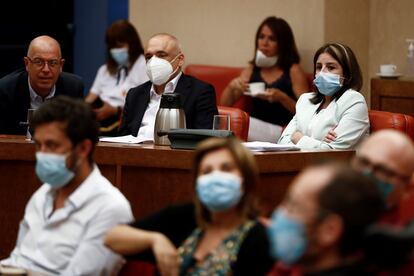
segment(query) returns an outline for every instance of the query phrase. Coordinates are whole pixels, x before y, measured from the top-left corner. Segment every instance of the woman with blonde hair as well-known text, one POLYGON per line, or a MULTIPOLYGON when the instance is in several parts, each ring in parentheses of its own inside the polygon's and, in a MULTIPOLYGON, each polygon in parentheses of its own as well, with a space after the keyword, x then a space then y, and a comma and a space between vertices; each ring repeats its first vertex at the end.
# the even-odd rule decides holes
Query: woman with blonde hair
MULTIPOLYGON (((255 201, 255 189, 257 178, 257 169, 253 155, 235 138, 229 139, 212 138, 201 143, 197 148, 194 161, 194 204, 181 206, 172 212, 171 208, 164 210, 162 215, 158 214, 159 220, 150 217, 152 225, 148 227, 148 223, 137 223, 133 225, 139 228, 144 225, 148 230, 157 231, 157 235, 163 232, 164 245, 155 247, 151 242, 146 249, 152 248, 157 261, 160 272, 168 274, 179 267, 180 275, 265 275, 272 265, 265 227, 256 220, 255 201), (176 255, 172 244, 164 237, 166 236, 179 247, 176 255), (170 252, 168 261, 163 262, 163 252, 170 252), (181 232, 176 234, 181 238, 174 237, 172 232, 181 232), (162 230, 158 225, 163 225, 162 230), (186 233, 185 237, 180 233, 186 233), (160 247, 164 249, 157 251, 160 247)), ((141 244, 143 243, 138 234, 145 231, 127 226, 118 226, 107 235, 107 245, 120 254, 135 253, 142 249, 141 244)))

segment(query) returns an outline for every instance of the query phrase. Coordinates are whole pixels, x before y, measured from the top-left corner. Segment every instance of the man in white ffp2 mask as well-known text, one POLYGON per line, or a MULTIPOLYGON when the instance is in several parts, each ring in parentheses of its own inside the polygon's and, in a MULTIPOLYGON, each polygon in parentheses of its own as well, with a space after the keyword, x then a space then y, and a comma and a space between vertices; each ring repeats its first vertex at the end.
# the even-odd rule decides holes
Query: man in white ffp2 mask
POLYGON ((121 127, 119 133, 121 135, 127 135, 131 134, 145 140, 149 140, 153 139, 154 125, 157 112, 159 108, 161 97, 163 93, 177 93, 181 95, 181 104, 186 116, 186 127, 193 129, 211 129, 214 115, 218 114, 216 103, 215 92, 213 86, 188 75, 183 74, 182 69, 184 62, 185 56, 176 37, 169 34, 157 34, 149 39, 145 52, 147 72, 150 81, 131 89, 128 93, 124 108, 124 114, 121 127))

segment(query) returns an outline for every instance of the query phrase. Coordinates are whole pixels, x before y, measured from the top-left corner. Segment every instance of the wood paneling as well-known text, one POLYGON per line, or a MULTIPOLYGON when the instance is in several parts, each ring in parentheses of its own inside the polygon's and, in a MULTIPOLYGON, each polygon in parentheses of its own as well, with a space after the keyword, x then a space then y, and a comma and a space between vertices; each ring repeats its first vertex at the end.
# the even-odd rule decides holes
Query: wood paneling
POLYGON ((371 79, 371 109, 378 110, 400 113, 406 114, 414 116, 414 80, 405 79, 401 80, 385 79, 373 78, 375 79, 371 79))

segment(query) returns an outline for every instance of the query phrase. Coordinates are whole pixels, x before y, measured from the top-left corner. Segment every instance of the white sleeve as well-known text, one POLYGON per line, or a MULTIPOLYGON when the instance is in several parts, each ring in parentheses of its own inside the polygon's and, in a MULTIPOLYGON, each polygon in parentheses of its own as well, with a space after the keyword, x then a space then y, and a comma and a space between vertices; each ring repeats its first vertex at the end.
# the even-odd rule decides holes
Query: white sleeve
POLYGON ((279 144, 294 145, 294 144, 291 140, 291 138, 292 134, 296 132, 298 129, 298 118, 297 114, 299 110, 302 110, 304 102, 308 101, 309 97, 308 93, 306 93, 301 95, 296 103, 296 113, 283 131, 280 138, 278 142, 279 144))
POLYGON ((293 133, 297 130, 297 118, 295 114, 294 116, 286 127, 283 131, 280 138, 278 142, 280 144, 293 145, 295 144, 291 141, 291 137, 293 133))
POLYGON ((134 219, 129 204, 118 204, 115 206, 112 204, 107 205, 95 216, 94 220, 90 221, 80 245, 72 258, 67 268, 63 271, 61 275, 111 275, 122 260, 121 256, 113 252, 103 244, 104 234, 117 224, 130 222, 134 219))
POLYGON ((103 82, 102 84, 104 72, 107 70, 106 64, 103 64, 98 70, 95 79, 89 92, 94 94, 96 95, 100 95, 102 92, 102 88, 103 82))

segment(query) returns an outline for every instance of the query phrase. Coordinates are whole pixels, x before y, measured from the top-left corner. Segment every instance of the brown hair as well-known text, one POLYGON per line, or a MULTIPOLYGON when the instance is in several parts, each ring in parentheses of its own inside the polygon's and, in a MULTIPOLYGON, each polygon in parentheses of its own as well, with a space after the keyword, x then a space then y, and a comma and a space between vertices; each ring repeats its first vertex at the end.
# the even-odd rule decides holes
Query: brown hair
MULTIPOLYGON (((313 61, 314 69, 313 74, 315 78, 316 64, 319 57, 322 53, 326 53, 330 55, 341 65, 343 72, 344 81, 343 85, 339 91, 335 93, 332 99, 339 99, 345 91, 351 88, 356 91, 360 91, 362 87, 363 81, 361 70, 355 55, 353 51, 346 45, 338 43, 329 43, 324 45, 316 51, 313 61)), ((314 97, 309 100, 314 104, 318 104, 324 100, 324 95, 320 93, 316 87, 314 87, 316 93, 314 97)))
POLYGON ((257 51, 258 45, 258 41, 262 28, 266 26, 271 29, 272 33, 275 37, 278 47, 278 58, 277 65, 285 71, 289 70, 292 65, 300 62, 300 56, 297 49, 295 42, 293 33, 288 23, 284 19, 273 16, 268 17, 262 22, 257 30, 255 38, 255 48, 254 57, 251 63, 255 66, 255 59, 257 51))
MULTIPOLYGON (((249 218, 254 218, 256 215, 256 211, 254 206, 256 185, 258 178, 258 169, 254 157, 250 151, 242 145, 240 141, 236 138, 210 138, 200 143, 197 147, 193 164, 193 171, 194 187, 195 187, 201 162, 208 153, 223 149, 227 149, 233 157, 241 172, 243 179, 244 194, 241 199, 237 207, 243 215, 249 218)), ((203 206, 195 194, 194 198, 196 209, 196 213, 198 224, 202 227, 211 222, 211 216, 210 211, 203 206)))
POLYGON ((117 71, 118 65, 112 57, 110 53, 110 49, 118 47, 119 43, 127 43, 129 47, 129 60, 130 68, 134 64, 138 57, 144 53, 144 50, 139 36, 136 30, 132 24, 124 19, 116 21, 107 29, 106 34, 105 40, 107 45, 107 63, 108 70, 111 74, 115 74, 117 71))

